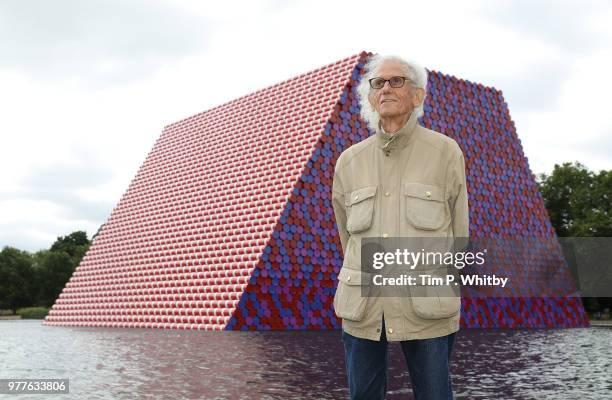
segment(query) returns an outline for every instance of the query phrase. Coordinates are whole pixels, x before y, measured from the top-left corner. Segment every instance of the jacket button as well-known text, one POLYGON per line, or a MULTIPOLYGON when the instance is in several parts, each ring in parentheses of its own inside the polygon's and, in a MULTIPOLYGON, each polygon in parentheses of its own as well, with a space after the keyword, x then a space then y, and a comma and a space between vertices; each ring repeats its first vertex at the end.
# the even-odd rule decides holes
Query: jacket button
POLYGON ((354 198, 354 200, 358 200, 359 196, 357 195, 355 195, 354 198))
POLYGON ((390 197, 390 192, 385 192, 384 195, 388 197, 389 195, 390 197))
POLYGON ((347 281, 350 281, 351 280, 351 276, 348 276, 347 279, 347 281))
POLYGON ((388 331, 389 334, 393 334, 393 328, 389 328, 388 331))
POLYGON ((387 233, 383 233, 382 237, 383 235, 383 238, 388 238, 389 235, 387 233))
POLYGON ((426 191, 426 193, 425 193, 427 198, 430 198, 431 196, 431 192, 430 191, 426 191))

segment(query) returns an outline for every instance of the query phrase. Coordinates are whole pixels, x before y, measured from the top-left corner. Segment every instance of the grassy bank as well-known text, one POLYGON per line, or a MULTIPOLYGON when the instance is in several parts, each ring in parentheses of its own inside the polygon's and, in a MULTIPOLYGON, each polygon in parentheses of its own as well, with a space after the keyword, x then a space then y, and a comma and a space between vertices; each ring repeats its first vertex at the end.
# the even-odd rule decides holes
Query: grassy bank
POLYGON ((27 307, 18 309, 15 314, 10 310, 0 310, 0 320, 28 319, 44 319, 49 312, 49 308, 43 307, 27 307))
POLYGON ((23 319, 44 319, 49 312, 49 308, 43 307, 30 307, 26 308, 22 308, 17 310, 16 314, 20 316, 22 320, 23 319))

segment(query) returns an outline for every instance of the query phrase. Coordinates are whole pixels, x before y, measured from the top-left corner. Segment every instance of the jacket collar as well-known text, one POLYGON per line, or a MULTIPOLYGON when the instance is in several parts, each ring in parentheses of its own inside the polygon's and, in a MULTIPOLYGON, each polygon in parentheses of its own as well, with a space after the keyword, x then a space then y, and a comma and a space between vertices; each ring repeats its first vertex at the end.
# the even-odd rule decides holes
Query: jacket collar
POLYGON ((394 149, 400 149, 405 147, 412 136, 418 121, 416 109, 414 110, 405 125, 398 131, 394 133, 388 133, 383 130, 380 120, 377 127, 376 132, 378 147, 386 152, 390 152, 394 149))

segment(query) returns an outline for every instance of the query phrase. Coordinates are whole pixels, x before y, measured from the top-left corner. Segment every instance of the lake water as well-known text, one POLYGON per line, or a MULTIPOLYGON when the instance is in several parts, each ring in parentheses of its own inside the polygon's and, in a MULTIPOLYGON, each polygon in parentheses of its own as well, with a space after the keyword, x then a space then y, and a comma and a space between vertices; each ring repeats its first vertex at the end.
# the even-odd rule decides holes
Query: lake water
MULTIPOLYGON (((70 378, 70 395, 0 395, 0 398, 104 399, 161 398, 184 399, 347 399, 344 357, 340 331, 310 332, 294 331, 240 332, 204 332, 121 329, 52 327, 42 325, 40 321, 0 321, 0 378, 70 378)), ((456 399, 612 399, 612 329, 591 327, 574 329, 508 330, 485 330, 463 329, 458 332, 451 366, 456 399)), ((409 379, 401 351, 397 343, 391 343, 389 349, 388 399, 412 399, 409 379)))

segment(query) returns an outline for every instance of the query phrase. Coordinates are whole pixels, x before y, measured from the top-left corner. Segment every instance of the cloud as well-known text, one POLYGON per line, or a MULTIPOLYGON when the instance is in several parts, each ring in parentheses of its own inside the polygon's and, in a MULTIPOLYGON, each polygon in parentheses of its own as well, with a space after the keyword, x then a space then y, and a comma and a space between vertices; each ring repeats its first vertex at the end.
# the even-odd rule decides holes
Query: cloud
POLYGON ((587 52, 592 49, 598 47, 603 43, 602 38, 589 28, 589 19, 599 11, 600 2, 586 0, 582 2, 554 0, 535 1, 523 0, 507 0, 503 1, 488 1, 483 3, 482 12, 484 16, 525 36, 534 37, 550 45, 571 53, 578 53, 587 52))
POLYGON ((612 66, 607 45, 612 36, 609 22, 612 12, 600 10, 599 3, 458 2, 442 1, 400 3, 383 0, 377 7, 405 17, 400 24, 369 17, 370 1, 253 1, 237 2, 167 1, 28 1, 7 0, 0 2, 0 108, 0 132, 5 132, 0 151, 0 243, 31 249, 49 246, 57 236, 81 229, 92 235, 110 214, 165 125, 363 50, 413 57, 427 67, 502 90, 534 173, 550 172, 555 163, 578 160, 592 169, 611 168, 607 93, 612 91, 607 75, 612 66))
POLYGON ((106 166, 88 164, 83 159, 80 162, 76 162, 46 166, 38 166, 30 170, 28 175, 22 179, 21 184, 30 190, 45 191, 60 189, 70 191, 85 187, 96 186, 107 182, 112 177, 111 172, 106 166))
POLYGON ((108 218, 115 203, 104 197, 89 196, 87 191, 106 186, 113 180, 112 170, 105 164, 87 163, 84 159, 76 163, 73 159, 71 163, 40 165, 30 169, 17 183, 17 188, 9 192, 0 193, 0 246, 9 245, 32 251, 48 247, 58 235, 65 235, 77 230, 87 230, 90 237, 96 232, 100 223, 108 218))
POLYGON ((502 76, 495 79, 495 84, 498 88, 502 88, 507 102, 511 105, 511 111, 514 112, 526 110, 533 111, 546 111, 556 108, 559 104, 559 98, 561 94, 564 82, 572 72, 572 65, 568 62, 563 62, 555 58, 548 60, 536 61, 523 70, 518 70, 513 73, 502 76))
POLYGON ((109 215, 114 203, 105 199, 87 198, 79 193, 89 189, 108 184, 113 177, 111 168, 103 165, 82 163, 81 165, 56 165, 45 167, 40 167, 30 170, 29 174, 21 182, 21 189, 14 192, 14 197, 23 200, 31 200, 44 199, 57 205, 60 215, 68 219, 75 219, 93 221, 105 220, 109 215))
MULTIPOLYGON (((7 245, 22 250, 33 252, 43 249, 48 249, 56 238, 54 235, 46 233, 39 225, 35 228, 28 228, 23 226, 23 224, 15 225, 0 225, 0 249, 7 245)), ((91 238, 91 233, 87 235, 91 238)))
POLYGON ((18 70, 42 79, 57 79, 80 80, 95 86, 125 83, 151 73, 161 66, 165 60, 184 56, 203 49, 207 41, 209 26, 201 16, 197 17, 161 1, 79 0, 36 1, 7 0, 0 2, 0 68, 18 70))
POLYGON ((30 251, 35 251, 49 247, 58 236, 65 235, 78 230, 85 230, 90 238, 99 229, 100 223, 86 219, 72 218, 66 218, 63 206, 46 199, 34 199, 14 198, 12 199, 0 200, 0 247, 11 246, 30 251))

